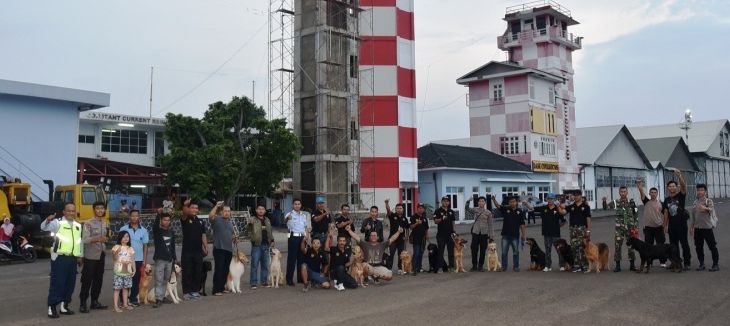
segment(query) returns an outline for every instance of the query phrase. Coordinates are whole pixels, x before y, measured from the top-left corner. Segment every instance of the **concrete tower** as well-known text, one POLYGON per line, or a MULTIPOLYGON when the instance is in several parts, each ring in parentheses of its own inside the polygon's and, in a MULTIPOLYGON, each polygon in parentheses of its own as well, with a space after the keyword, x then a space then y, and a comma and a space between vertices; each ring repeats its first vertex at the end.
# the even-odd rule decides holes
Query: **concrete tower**
POLYGON ((391 198, 391 205, 400 202, 406 204, 406 212, 409 216, 418 201, 417 184, 417 144, 415 102, 415 61, 413 0, 360 0, 359 34, 361 41, 359 54, 360 90, 360 111, 359 115, 360 137, 360 187, 363 206, 377 205, 382 207, 384 199, 391 198))
POLYGON ((577 147, 575 132, 575 100, 573 82, 572 52, 581 48, 581 39, 568 31, 568 27, 579 23, 572 18, 570 11, 553 1, 537 1, 531 3, 507 8, 504 19, 507 23, 507 29, 503 35, 498 37, 498 47, 508 53, 508 62, 490 62, 470 72, 457 80, 458 84, 469 86, 470 130, 471 145, 481 147, 531 165, 534 172, 549 172, 557 173, 552 191, 556 192, 568 189, 578 189, 578 168, 575 154, 577 147))

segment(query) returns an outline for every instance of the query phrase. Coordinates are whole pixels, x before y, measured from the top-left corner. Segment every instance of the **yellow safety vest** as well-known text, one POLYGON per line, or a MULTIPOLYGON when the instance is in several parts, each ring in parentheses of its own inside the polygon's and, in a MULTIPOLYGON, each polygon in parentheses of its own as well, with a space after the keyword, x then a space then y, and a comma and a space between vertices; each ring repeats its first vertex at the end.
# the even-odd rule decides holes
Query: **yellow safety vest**
POLYGON ((63 255, 69 255, 77 257, 81 257, 82 253, 81 225, 77 222, 70 223, 64 218, 59 223, 59 228, 56 234, 56 241, 54 247, 55 254, 63 255))

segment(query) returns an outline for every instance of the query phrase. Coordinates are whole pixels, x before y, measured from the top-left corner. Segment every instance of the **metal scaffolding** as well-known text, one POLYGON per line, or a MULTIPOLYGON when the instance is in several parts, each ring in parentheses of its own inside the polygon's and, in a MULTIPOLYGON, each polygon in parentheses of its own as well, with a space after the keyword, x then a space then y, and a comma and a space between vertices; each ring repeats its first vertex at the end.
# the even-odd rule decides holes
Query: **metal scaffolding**
POLYGON ((294 69, 293 65, 294 29, 294 0, 270 0, 268 15, 268 28, 269 32, 268 41, 268 115, 269 119, 285 119, 290 127, 292 126, 294 69))

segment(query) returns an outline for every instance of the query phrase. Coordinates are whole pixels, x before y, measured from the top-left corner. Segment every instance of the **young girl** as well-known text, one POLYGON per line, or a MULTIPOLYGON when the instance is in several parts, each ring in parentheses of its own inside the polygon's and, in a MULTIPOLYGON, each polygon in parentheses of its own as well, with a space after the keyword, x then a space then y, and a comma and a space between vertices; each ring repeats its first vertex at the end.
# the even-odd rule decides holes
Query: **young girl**
POLYGON ((114 296, 113 295, 114 309, 117 312, 122 312, 121 308, 132 310, 132 307, 128 303, 128 294, 129 290, 132 286, 132 277, 136 271, 134 250, 130 245, 130 237, 127 231, 120 231, 117 238, 117 243, 112 249, 114 268, 113 270, 114 274, 113 278, 114 296), (118 306, 120 289, 122 292, 123 306, 118 306))

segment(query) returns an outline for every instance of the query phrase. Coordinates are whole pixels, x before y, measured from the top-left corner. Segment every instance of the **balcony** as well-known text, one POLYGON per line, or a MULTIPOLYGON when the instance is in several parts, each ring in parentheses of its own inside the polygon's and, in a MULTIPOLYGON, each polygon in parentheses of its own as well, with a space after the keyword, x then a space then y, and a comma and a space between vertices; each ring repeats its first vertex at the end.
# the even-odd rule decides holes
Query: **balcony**
POLYGON ((503 35, 498 37, 498 47, 503 50, 507 50, 512 47, 516 46, 520 46, 524 43, 532 43, 550 41, 557 42, 567 46, 573 50, 582 49, 582 38, 559 28, 559 26, 550 26, 546 28, 534 30, 528 30, 517 33, 511 33, 508 31, 503 35))

